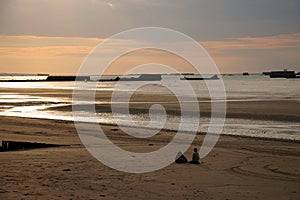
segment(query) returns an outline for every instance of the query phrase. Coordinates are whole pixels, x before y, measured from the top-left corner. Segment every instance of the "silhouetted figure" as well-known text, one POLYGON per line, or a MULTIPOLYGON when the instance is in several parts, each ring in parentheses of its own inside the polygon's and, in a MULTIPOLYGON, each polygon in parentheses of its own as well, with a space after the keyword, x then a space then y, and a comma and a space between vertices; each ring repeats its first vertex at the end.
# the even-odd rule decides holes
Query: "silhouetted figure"
POLYGON ((183 152, 178 152, 178 153, 175 158, 175 163, 188 163, 188 161, 186 157, 181 153, 183 152))
POLYGON ((197 148, 194 148, 194 152, 192 156, 192 161, 191 159, 190 164, 200 164, 199 160, 200 162, 200 158, 197 148))

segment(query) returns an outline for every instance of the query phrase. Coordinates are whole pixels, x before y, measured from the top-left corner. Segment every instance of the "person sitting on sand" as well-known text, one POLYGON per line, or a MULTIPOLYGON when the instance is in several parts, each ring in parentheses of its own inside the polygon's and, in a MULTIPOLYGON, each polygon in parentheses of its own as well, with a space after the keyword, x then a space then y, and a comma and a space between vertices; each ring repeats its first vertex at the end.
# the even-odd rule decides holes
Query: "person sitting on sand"
POLYGON ((198 149, 196 148, 194 148, 194 152, 192 156, 192 161, 191 159, 190 164, 200 164, 199 159, 200 161, 200 155, 199 157, 198 149))
POLYGON ((188 161, 186 157, 181 153, 183 152, 178 152, 178 153, 175 158, 175 163, 188 163, 188 161))

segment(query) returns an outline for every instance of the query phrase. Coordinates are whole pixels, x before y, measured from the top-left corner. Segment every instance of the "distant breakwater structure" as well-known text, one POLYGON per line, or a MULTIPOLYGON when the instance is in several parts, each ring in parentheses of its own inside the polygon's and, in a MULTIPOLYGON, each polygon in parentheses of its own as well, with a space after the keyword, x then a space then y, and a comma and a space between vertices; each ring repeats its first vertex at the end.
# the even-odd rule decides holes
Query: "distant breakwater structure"
POLYGON ((46 76, 48 77, 44 79, 40 79, 39 76, 33 77, 35 76, 30 76, 30 78, 26 79, 14 79, 14 77, 11 77, 11 79, 0 80, 0 82, 52 82, 69 81, 76 81, 74 80, 81 81, 90 81, 90 76, 78 76, 80 77, 72 76, 46 76))
MULTIPOLYGON (((7 74, 0 74, 0 82, 72 82, 76 81, 89 82, 107 82, 128 81, 161 81, 163 76, 172 76, 176 77, 176 76, 180 77, 179 80, 186 80, 190 81, 203 80, 216 80, 220 79, 219 75, 212 74, 210 75, 207 74, 203 76, 200 74, 186 73, 178 74, 139 74, 117 75, 106 75, 99 77, 92 75, 81 76, 65 75, 53 75, 45 74, 25 75, 11 74, 13 75, 7 74)), ((295 71, 288 70, 284 69, 286 70, 277 71, 263 72, 262 74, 270 77, 271 78, 284 78, 291 79, 300 78, 300 72, 296 73, 295 71)), ((247 72, 238 75, 248 76, 251 75, 247 72)), ((231 76, 234 74, 222 74, 222 76, 231 76)))
MULTIPOLYGON (((96 81, 102 82, 111 81, 111 82, 118 81, 161 81, 162 77, 163 74, 138 74, 122 76, 104 76, 98 79, 92 78, 94 76, 56 76, 41 74, 37 74, 39 75, 30 75, 27 79, 25 75, 21 76, 5 76, 5 79, 1 79, 1 75, 0 78, 0 82, 58 82, 79 81, 83 81, 87 82, 96 81)), ((212 75, 211 77, 207 78, 198 77, 194 77, 193 78, 194 74, 166 74, 169 75, 184 76, 179 80, 216 80, 220 78, 216 75, 212 75)))
POLYGON ((286 69, 279 71, 263 72, 263 74, 269 76, 271 78, 285 78, 289 79, 300 78, 300 72, 296 73, 295 71, 291 71, 286 69))

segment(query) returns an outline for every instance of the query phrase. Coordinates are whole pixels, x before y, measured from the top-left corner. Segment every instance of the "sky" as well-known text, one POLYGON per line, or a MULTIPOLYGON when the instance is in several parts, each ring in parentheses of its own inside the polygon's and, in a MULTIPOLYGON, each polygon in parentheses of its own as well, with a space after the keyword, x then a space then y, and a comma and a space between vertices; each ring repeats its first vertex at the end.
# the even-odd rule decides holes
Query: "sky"
MULTIPOLYGON (((204 47, 213 59, 222 73, 259 72, 285 68, 300 71, 300 0, 294 0, 162 0, 36 0, 0 0, 0 73, 39 73, 62 74, 75 74, 88 53, 99 43, 115 34, 129 29, 143 27, 163 27, 179 31, 191 37, 204 47)), ((142 51, 132 53, 116 62, 107 73, 112 74, 122 73, 135 65, 153 60, 167 64, 183 72, 190 72, 192 68, 183 61, 166 53, 154 51, 142 51)))

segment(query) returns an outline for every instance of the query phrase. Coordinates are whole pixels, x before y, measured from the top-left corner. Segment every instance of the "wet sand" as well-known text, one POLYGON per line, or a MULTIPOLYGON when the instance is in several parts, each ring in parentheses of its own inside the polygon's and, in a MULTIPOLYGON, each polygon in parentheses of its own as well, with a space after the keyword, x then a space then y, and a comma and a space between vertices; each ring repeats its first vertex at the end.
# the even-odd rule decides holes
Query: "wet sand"
MULTIPOLYGON (((3 140, 27 141, 67 145, 60 147, 21 151, 0 152, 1 163, 0 178, 0 199, 144 199, 273 199, 299 199, 300 175, 300 148, 299 143, 273 141, 226 136, 222 136, 216 146, 210 154, 202 160, 202 164, 198 166, 187 164, 174 164, 155 172, 143 174, 132 174, 120 172, 105 166, 90 155, 82 145, 78 137, 73 123, 64 121, 6 117, 0 117, 1 123, 0 133, 3 140)), ((149 139, 135 139, 124 134, 115 126, 102 126, 109 138, 116 144, 124 149, 136 152, 153 151, 163 146, 172 138, 174 133, 161 131, 159 135, 149 139)), ((190 159, 193 147, 202 145, 203 135, 198 135, 190 149, 184 154, 190 159)))
MULTIPOLYGON (((286 98, 288 99, 272 100, 240 99, 228 99, 226 117, 229 118, 252 119, 292 122, 300 122, 300 101, 286 98)), ((165 107, 168 113, 174 115, 180 115, 180 105, 178 102, 176 97, 171 95, 151 95, 135 93, 130 100, 137 103, 130 103, 130 113, 148 113, 150 106, 154 104, 145 102, 158 102, 165 107)), ((72 90, 62 89, 56 89, 34 88, 30 89, 10 88, 1 88, 1 93, 29 95, 56 98, 61 98, 72 99, 72 90)), ((198 98, 200 111, 202 117, 210 117, 211 105, 206 98, 198 98)), ((112 91, 98 91, 96 95, 95 101, 104 102, 110 102, 112 91)), ((96 112, 109 112, 111 111, 109 103, 105 104, 96 104, 96 112)), ((69 104, 59 107, 50 108, 49 110, 68 111, 72 110, 71 101, 69 104)), ((31 104, 40 104, 40 102, 36 102, 33 100, 32 102, 18 103, 17 106, 25 106, 31 104)), ((79 105, 77 109, 85 109, 84 105, 79 105)), ((14 103, 7 103, 4 105, 17 105, 14 103)), ((122 104, 120 104, 121 108, 122 104)))

